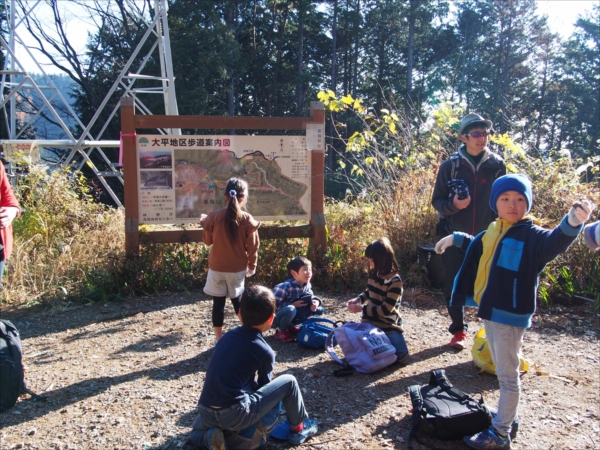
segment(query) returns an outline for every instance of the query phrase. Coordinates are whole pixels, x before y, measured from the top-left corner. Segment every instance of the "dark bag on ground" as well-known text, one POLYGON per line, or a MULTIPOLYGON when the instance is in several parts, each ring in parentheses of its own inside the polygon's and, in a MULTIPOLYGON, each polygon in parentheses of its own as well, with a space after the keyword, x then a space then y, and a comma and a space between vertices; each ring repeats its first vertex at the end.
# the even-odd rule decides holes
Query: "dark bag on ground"
POLYGON ((463 392, 452 385, 446 376, 443 369, 431 371, 429 384, 424 386, 414 385, 408 388, 413 408, 413 426, 408 439, 408 447, 412 449, 412 440, 416 435, 419 430, 437 438, 445 440, 461 439, 465 436, 470 436, 484 430, 490 426, 492 417, 490 411, 486 406, 482 397, 478 400, 463 392))
POLYGON ((9 321, 5 320, 0 320, 0 413, 10 409, 16 403, 19 396, 24 393, 28 393, 37 399, 46 399, 37 395, 29 390, 25 385, 22 361, 22 350, 20 338, 17 328, 9 321))

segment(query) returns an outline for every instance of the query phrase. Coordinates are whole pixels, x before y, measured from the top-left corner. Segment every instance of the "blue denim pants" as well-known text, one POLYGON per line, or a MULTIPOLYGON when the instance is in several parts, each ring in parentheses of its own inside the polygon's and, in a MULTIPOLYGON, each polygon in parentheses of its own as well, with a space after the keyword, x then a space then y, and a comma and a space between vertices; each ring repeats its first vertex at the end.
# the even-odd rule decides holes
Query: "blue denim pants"
POLYGON ((202 435, 210 428, 219 428, 225 431, 234 431, 239 432, 255 424, 273 410, 279 408, 279 403, 282 402, 289 422, 292 427, 296 427, 308 417, 297 381, 293 375, 283 374, 249 395, 249 401, 244 404, 236 404, 228 408, 216 410, 200 405, 198 407, 199 415, 193 425, 193 436, 192 440, 202 442, 202 435))
POLYGON ((320 306, 315 312, 310 311, 310 306, 306 306, 298 308, 292 305, 288 305, 281 308, 277 312, 271 328, 277 328, 282 331, 287 330, 290 325, 298 325, 302 323, 311 316, 316 315, 322 315, 324 312, 324 308, 320 306))
POLYGON ((296 308, 292 305, 288 305, 281 308, 277 311, 271 327, 273 328, 277 328, 282 331, 286 330, 291 324, 296 315, 296 308))
POLYGON ((407 357, 409 353, 407 345, 404 337, 402 332, 395 330, 390 331, 386 331, 385 333, 390 340, 391 344, 395 347, 398 361, 402 361, 407 357))

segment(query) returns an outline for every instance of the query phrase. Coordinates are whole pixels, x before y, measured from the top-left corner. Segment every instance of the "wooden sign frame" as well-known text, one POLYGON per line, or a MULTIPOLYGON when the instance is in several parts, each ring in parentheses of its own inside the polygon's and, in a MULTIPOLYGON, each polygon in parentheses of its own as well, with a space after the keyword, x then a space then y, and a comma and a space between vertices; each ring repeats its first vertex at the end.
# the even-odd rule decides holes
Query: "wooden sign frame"
MULTIPOLYGON (((325 111, 322 102, 310 102, 310 117, 244 117, 151 115, 135 115, 135 105, 133 97, 122 97, 120 104, 123 157, 125 222, 125 241, 126 253, 129 258, 138 257, 140 243, 138 193, 138 176, 135 138, 137 129, 143 130, 160 128, 189 129, 250 130, 306 130, 307 123, 325 125, 325 111)), ((324 210, 324 149, 310 151, 312 178, 310 186, 311 192, 311 219, 308 225, 258 228, 260 239, 293 238, 309 238, 313 251, 319 254, 324 254, 326 250, 326 238, 324 210)), ((202 242, 202 229, 188 230, 156 231, 144 232, 144 242, 157 243, 175 243, 202 242)))

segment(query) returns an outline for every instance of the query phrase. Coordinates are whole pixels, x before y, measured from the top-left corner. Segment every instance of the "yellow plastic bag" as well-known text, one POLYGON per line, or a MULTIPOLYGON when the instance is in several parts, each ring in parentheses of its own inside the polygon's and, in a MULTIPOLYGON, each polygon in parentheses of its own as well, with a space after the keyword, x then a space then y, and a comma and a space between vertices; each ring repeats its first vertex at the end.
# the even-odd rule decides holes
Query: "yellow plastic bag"
MULTIPOLYGON (((474 363, 481 369, 481 372, 485 372, 494 375, 496 374, 496 369, 491 356, 484 328, 483 328, 474 336, 474 344, 471 351, 474 363)), ((531 362, 520 356, 520 364, 519 371, 525 373, 529 371, 531 362)))

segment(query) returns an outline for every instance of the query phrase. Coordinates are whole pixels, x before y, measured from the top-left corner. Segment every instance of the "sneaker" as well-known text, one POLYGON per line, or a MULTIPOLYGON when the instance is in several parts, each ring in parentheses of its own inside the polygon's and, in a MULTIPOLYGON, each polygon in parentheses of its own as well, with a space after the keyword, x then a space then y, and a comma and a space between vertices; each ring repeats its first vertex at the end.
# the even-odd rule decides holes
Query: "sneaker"
POLYGON ((224 436, 222 430, 218 428, 210 428, 205 432, 204 437, 204 444, 208 450, 228 450, 224 436))
POLYGON ((467 338, 467 333, 465 332, 456 332, 458 333, 454 333, 453 337, 450 342, 449 345, 450 347, 461 350, 466 348, 467 344, 466 342, 467 338))
POLYGON ((289 435, 288 441, 294 445, 298 445, 304 442, 308 438, 315 435, 318 431, 317 421, 308 418, 303 422, 304 426, 302 430, 296 431, 290 430, 289 435))
MULTIPOLYGON (((520 425, 520 420, 517 416, 517 418, 515 418, 511 425, 510 433, 509 434, 511 442, 515 441, 517 437, 520 425)), ((492 420, 497 414, 497 410, 493 408, 488 408, 492 417, 492 420)))
POLYGON ((296 339, 295 338, 289 331, 276 329, 275 336, 278 339, 284 342, 288 343, 292 342, 296 339))
POLYGON ((297 336, 300 330, 301 326, 299 325, 290 325, 287 330, 292 336, 297 336))
POLYGON ((466 436, 462 439, 469 447, 480 450, 492 450, 496 449, 501 450, 510 450, 511 445, 509 436, 502 436, 499 434, 490 426, 489 428, 472 436, 466 436))
POLYGON ((410 356, 408 352, 404 354, 401 354, 398 358, 396 362, 398 363, 400 367, 403 367, 407 365, 409 361, 410 356))

